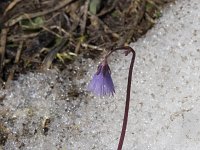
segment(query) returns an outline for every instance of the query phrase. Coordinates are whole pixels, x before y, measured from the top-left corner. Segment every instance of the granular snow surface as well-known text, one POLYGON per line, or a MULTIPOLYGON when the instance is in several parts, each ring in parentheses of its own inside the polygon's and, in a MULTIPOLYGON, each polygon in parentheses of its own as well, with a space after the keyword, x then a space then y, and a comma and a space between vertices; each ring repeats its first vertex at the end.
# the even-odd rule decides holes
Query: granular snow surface
MULTIPOLYGON (((163 15, 155 26, 143 37, 130 45, 136 50, 136 59, 133 74, 130 109, 127 130, 123 150, 200 150, 200 55, 200 5, 199 0, 177 0, 176 3, 172 4, 163 11, 163 15)), ((125 103, 126 86, 127 76, 131 55, 126 57, 119 52, 111 56, 109 62, 116 91, 115 97, 97 98, 87 91, 87 85, 95 72, 99 62, 96 62, 90 59, 79 59, 73 65, 69 65, 66 71, 59 73, 54 70, 48 71, 45 73, 30 73, 26 75, 22 75, 18 80, 13 82, 9 89, 0 91, 0 96, 6 95, 5 99, 0 102, 0 115, 1 127, 7 137, 6 141, 0 149, 11 150, 109 150, 116 150, 121 129, 125 103), (71 72, 67 71, 71 68, 71 72)))

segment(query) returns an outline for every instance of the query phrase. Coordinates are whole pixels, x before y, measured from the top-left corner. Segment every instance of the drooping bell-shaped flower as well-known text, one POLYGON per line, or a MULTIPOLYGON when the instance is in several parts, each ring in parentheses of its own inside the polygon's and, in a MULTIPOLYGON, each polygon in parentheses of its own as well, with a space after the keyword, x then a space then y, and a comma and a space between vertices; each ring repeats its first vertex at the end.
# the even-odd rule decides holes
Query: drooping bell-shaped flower
POLYGON ((105 60, 101 63, 100 63, 97 69, 97 71, 94 75, 93 78, 89 84, 88 89, 90 91, 94 93, 95 95, 100 96, 107 96, 114 95, 115 91, 113 81, 112 82, 110 67, 108 65, 106 60, 105 60))
POLYGON ((107 63, 107 58, 115 51, 119 50, 123 50, 126 56, 130 53, 132 52, 132 57, 129 70, 128 77, 127 89, 126 100, 124 115, 123 123, 121 133, 119 140, 118 146, 117 150, 122 150, 124 139, 126 132, 128 118, 129 106, 130 101, 131 87, 132 73, 135 60, 135 50, 128 46, 124 46, 122 47, 121 47, 113 49, 110 52, 109 51, 105 57, 104 61, 99 65, 97 71, 93 77, 93 78, 88 87, 88 90, 92 91, 95 94, 99 96, 110 95, 114 95, 115 92, 113 82, 111 76, 111 72, 109 67, 107 63))

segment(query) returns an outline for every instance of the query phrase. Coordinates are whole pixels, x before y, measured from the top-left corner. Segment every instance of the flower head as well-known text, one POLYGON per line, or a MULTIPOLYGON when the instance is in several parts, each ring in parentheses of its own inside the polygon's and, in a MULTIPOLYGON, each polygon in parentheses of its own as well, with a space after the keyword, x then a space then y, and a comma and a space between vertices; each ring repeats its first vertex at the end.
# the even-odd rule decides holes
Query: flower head
POLYGON ((97 69, 97 71, 93 77, 93 78, 90 83, 88 87, 88 90, 94 93, 94 94, 99 96, 114 95, 115 91, 114 89, 114 85, 111 77, 111 72, 106 60, 105 60, 101 63, 100 63, 97 69))

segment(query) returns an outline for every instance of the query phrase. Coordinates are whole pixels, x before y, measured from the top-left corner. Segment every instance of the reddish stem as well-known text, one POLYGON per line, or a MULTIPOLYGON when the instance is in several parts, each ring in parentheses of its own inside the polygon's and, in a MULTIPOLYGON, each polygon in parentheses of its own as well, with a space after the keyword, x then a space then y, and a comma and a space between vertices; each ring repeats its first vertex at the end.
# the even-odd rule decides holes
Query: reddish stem
POLYGON ((128 55, 128 53, 132 52, 133 54, 130 65, 129 70, 128 78, 127 87, 126 102, 125 108, 124 115, 123 123, 120 137, 117 150, 122 150, 122 148, 123 144, 126 131, 128 118, 129 107, 130 99, 131 83, 132 78, 132 74, 135 58, 135 52, 131 47, 127 46, 123 47, 117 48, 113 50, 106 55, 106 58, 113 52, 117 50, 126 50, 125 55, 128 55))

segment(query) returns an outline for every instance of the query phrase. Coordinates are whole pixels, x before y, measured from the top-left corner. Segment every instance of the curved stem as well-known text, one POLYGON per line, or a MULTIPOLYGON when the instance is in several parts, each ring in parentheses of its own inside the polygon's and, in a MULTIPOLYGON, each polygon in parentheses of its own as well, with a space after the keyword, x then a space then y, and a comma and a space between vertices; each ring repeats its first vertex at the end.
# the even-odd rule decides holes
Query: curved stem
POLYGON ((132 74, 135 58, 135 52, 131 47, 127 46, 125 47, 123 47, 117 48, 108 53, 105 58, 106 58, 113 52, 117 50, 126 50, 125 53, 126 51, 125 55, 128 55, 128 53, 132 52, 133 54, 130 65, 129 70, 128 78, 127 87, 126 102, 125 108, 124 115, 123 123, 120 137, 117 150, 121 150, 122 148, 125 135, 126 131, 127 124, 128 118, 129 107, 130 99, 131 83, 132 78, 132 74))

